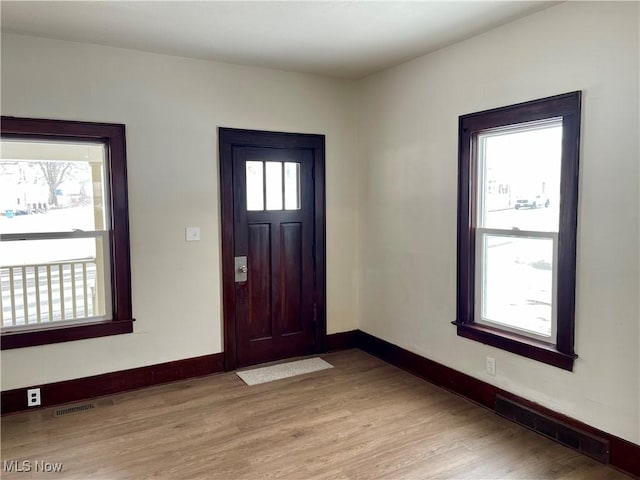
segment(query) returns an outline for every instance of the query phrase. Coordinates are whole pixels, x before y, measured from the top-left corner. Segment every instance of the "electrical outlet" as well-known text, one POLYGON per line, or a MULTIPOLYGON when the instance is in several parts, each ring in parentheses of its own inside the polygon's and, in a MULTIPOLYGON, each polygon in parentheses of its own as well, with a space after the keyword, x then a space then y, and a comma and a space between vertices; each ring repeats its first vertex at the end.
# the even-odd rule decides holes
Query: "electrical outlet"
POLYGON ((30 407, 37 406, 41 405, 41 393, 40 388, 34 388, 32 389, 28 389, 27 392, 27 406, 30 407))
POLYGON ((496 375, 496 361, 494 358, 490 357, 486 357, 486 370, 489 375, 494 376, 496 375))

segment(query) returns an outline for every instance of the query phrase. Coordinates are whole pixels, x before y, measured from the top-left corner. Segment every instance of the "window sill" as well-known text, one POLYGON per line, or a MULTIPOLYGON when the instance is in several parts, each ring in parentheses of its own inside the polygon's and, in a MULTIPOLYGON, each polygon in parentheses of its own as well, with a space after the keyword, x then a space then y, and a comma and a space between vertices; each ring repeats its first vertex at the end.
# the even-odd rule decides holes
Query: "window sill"
POLYGON ((544 363, 569 371, 573 371, 573 367, 574 361, 577 355, 564 353, 557 350, 555 346, 529 338, 506 332, 486 326, 473 323, 469 324, 454 321, 453 323, 457 328, 457 335, 474 340, 544 363))
POLYGON ((41 330, 3 333, 1 336, 0 349, 5 350, 9 349, 43 345, 113 335, 124 334, 133 332, 133 319, 129 320, 107 321, 75 325, 71 326, 67 325, 57 328, 49 328, 41 330))

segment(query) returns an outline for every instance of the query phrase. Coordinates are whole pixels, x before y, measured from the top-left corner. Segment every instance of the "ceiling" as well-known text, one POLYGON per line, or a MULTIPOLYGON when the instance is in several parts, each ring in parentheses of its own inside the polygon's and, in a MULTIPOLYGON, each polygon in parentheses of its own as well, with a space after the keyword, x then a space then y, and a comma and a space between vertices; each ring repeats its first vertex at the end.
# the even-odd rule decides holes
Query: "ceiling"
POLYGON ((3 1, 1 5, 1 27, 3 32, 15 33, 119 47, 166 54, 354 79, 362 77, 436 50, 513 20, 547 8, 560 2, 534 1, 316 1, 122 1, 3 1))

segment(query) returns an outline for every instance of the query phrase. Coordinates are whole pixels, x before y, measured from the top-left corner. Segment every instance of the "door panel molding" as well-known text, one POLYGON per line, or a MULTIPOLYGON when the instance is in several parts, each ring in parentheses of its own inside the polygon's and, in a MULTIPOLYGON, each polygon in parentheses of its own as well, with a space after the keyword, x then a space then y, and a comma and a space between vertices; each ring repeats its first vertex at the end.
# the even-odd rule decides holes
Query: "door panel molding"
MULTIPOLYGON (((313 290, 313 305, 314 353, 326 352, 326 266, 325 155, 325 135, 287 133, 218 127, 219 153, 221 227, 223 307, 223 330, 225 361, 225 371, 234 370, 238 367, 236 325, 236 310, 244 308, 241 303, 248 298, 237 298, 235 282, 235 268, 236 240, 234 236, 234 195, 243 194, 234 189, 234 166, 234 149, 241 148, 246 150, 251 147, 262 148, 274 148, 274 156, 278 149, 301 149, 312 152, 312 180, 314 188, 314 198, 306 200, 313 203, 313 267, 314 271, 313 290)), ((251 211, 249 217, 258 220, 268 212, 251 211)), ((283 211, 283 216, 290 215, 292 224, 296 222, 295 211, 283 211)), ((279 262, 278 268, 287 266, 283 262, 279 262)), ((244 184, 240 187, 244 193, 244 184)))

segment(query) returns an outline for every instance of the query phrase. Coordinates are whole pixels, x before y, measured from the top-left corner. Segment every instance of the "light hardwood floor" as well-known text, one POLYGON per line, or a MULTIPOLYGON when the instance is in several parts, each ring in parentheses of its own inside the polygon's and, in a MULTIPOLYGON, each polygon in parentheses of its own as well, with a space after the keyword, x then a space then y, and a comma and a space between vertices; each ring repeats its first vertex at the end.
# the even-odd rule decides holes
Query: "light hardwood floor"
POLYGON ((379 360, 357 349, 321 356, 336 368, 248 388, 233 372, 145 389, 95 400, 96 408, 82 413, 54 418, 52 408, 2 418, 2 459, 63 462, 63 473, 4 473, 1 478, 98 479, 276 479, 550 479, 616 479, 629 477, 512 423, 484 409, 379 360))

